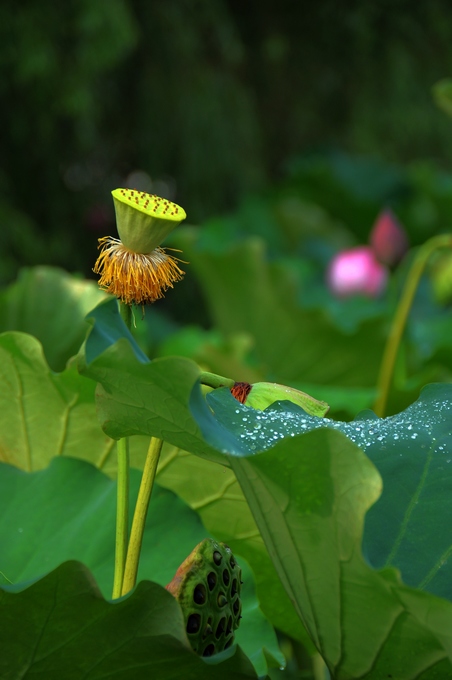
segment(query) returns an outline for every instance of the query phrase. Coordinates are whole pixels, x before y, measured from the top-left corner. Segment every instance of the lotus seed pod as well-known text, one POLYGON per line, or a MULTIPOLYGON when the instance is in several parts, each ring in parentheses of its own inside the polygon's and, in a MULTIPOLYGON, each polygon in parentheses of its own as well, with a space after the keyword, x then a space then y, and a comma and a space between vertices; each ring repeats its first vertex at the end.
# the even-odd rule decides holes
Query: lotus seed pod
POLYGON ((301 407, 304 411, 310 415, 320 417, 324 417, 329 410, 329 406, 326 402, 320 401, 303 392, 290 387, 274 383, 262 382, 253 384, 245 383, 236 383, 231 390, 232 395, 239 401, 244 404, 258 410, 263 410, 272 404, 277 401, 286 400, 290 401, 301 407))
POLYGON ((116 215, 117 227, 120 239, 123 245, 132 252, 142 254, 150 253, 159 246, 168 234, 182 221, 187 217, 183 208, 168 200, 148 193, 135 190, 120 188, 112 191, 116 215))
POLYGON ((178 600, 183 612, 187 635, 194 651, 202 656, 212 656, 230 647, 234 640, 234 633, 239 625, 241 614, 241 571, 229 547, 212 539, 208 538, 203 540, 181 564, 172 580, 165 588, 178 600))

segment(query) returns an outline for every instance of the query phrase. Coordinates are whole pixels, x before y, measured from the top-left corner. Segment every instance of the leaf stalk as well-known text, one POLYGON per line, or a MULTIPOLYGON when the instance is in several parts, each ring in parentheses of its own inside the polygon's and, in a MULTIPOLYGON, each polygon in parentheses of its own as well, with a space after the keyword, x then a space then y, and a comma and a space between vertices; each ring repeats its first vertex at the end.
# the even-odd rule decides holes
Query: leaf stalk
POLYGON ((452 247, 452 234, 446 234, 433 237, 420 247, 414 259, 408 274, 399 304, 397 308, 387 340, 380 368, 377 384, 377 398, 373 409, 378 417, 383 417, 385 413, 390 389, 392 382, 397 355, 409 315, 421 277, 431 256, 436 250, 446 247, 452 247))
POLYGON ((163 443, 160 439, 152 437, 150 443, 144 467, 133 519, 129 543, 128 548, 121 594, 124 595, 135 587, 141 550, 147 514, 155 478, 157 468, 163 443))

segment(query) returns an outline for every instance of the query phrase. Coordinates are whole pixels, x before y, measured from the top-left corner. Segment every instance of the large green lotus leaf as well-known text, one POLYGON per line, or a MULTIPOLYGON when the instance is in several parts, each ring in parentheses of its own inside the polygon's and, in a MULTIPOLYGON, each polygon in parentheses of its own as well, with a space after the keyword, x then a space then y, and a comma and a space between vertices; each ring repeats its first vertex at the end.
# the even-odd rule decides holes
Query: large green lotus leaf
POLYGON ((47 361, 54 371, 62 371, 68 359, 77 353, 85 337, 88 327, 84 317, 92 307, 105 298, 105 293, 101 292, 94 282, 79 279, 57 268, 45 266, 22 270, 17 281, 0 294, 0 332, 11 330, 26 332, 38 338, 42 344, 47 361))
POLYGON ((324 428, 299 436, 286 438, 267 451, 249 457, 231 457, 231 463, 283 584, 313 640, 326 662, 334 680, 380 680, 384 678, 435 680, 452 678, 452 603, 425 592, 412 589, 402 583, 396 569, 373 570, 362 557, 361 546, 365 513, 381 493, 381 478, 374 466, 361 450, 340 432, 324 428))
MULTIPOLYGON (((0 560, 0 569, 5 579, 14 583, 27 581, 41 576, 67 560, 80 560, 92 571, 104 596, 110 597, 113 580, 115 515, 116 511, 116 483, 85 462, 69 458, 56 458, 46 470, 29 474, 7 465, 0 465, 0 544, 3 548, 0 560)), ((171 580, 179 565, 191 551, 205 536, 205 531, 197 514, 172 493, 155 485, 146 526, 138 579, 150 579, 163 586, 171 580)), ((262 675, 266 672, 266 656, 278 665, 284 663, 272 628, 261 612, 254 592, 253 575, 244 561, 242 567, 244 583, 242 624, 239 629, 237 639, 262 675), (261 632, 260 638, 256 638, 256 629, 261 632)), ((135 501, 141 476, 137 470, 131 470, 131 513, 135 501)))
MULTIPOLYGON (((71 456, 89 461, 111 476, 116 475, 116 442, 102 432, 96 411, 95 398, 96 383, 80 375, 73 361, 69 361, 64 371, 56 375, 51 371, 44 356, 41 343, 35 337, 19 332, 7 332, 0 335, 0 460, 28 471, 45 468, 52 458, 58 456, 71 456)), ((144 437, 133 437, 130 448, 131 465, 142 468, 149 440, 144 437)))
POLYGON ((196 391, 193 392, 193 410, 207 440, 211 445, 221 447, 223 430, 235 435, 235 446, 229 451, 240 456, 247 456, 274 446, 277 442, 311 430, 326 427, 341 431, 364 451, 378 469, 383 479, 384 490, 380 500, 368 513, 363 546, 365 555, 375 567, 394 566, 400 570, 407 585, 425 589, 437 595, 452 599, 452 562, 449 558, 452 550, 452 385, 437 384, 425 387, 418 400, 399 415, 380 420, 371 412, 365 412, 355 421, 347 423, 312 417, 290 402, 279 402, 262 411, 246 407, 234 399, 227 389, 216 390, 207 396, 209 408, 196 391))
POLYGON ((82 374, 100 383, 96 392, 98 412, 101 424, 106 434, 116 439, 136 434, 155 436, 183 449, 224 461, 204 440, 188 406, 192 389, 199 379, 200 369, 193 361, 179 357, 166 357, 150 361, 143 353, 126 327, 120 316, 116 299, 110 299, 95 308, 90 314, 89 319, 93 325, 79 357, 79 369, 82 374))
POLYGON ((157 474, 159 484, 173 491, 195 510, 201 518, 206 529, 219 539, 227 543, 233 551, 245 557, 253 569, 255 575, 258 597, 263 610, 275 627, 292 637, 300 640, 310 648, 310 641, 276 573, 242 491, 231 469, 170 446, 164 446, 157 474))
POLYGON ((42 344, 32 336, 19 332, 7 332, 0 335, 0 461, 14 465, 28 471, 44 468, 54 456, 73 456, 87 459, 102 468, 114 454, 115 442, 102 432, 97 419, 94 399, 95 383, 79 375, 74 365, 69 364, 63 373, 55 374, 50 370, 43 353, 42 344))
POLYGON ((115 603, 105 601, 85 565, 73 561, 64 563, 41 580, 20 592, 9 592, 7 588, 0 589, 0 638, 2 642, 2 652, 0 656, 0 675, 4 680, 31 677, 48 680, 102 680, 106 678, 121 680, 146 680, 153 677, 162 680, 171 680, 182 677, 188 680, 216 680, 219 676, 240 679, 257 677, 249 661, 238 647, 219 666, 210 664, 192 652, 185 634, 182 612, 173 597, 163 587, 151 582, 141 582, 131 595, 115 603))
MULTIPOLYGON (((303 381, 307 383, 355 387, 371 387, 375 385, 385 339, 385 329, 380 319, 364 321, 357 333, 348 334, 340 332, 322 311, 303 309, 298 300, 298 283, 289 268, 268 262, 265 241, 255 237, 240 241, 223 252, 198 246, 198 230, 184 230, 182 247, 199 279, 206 297, 214 324, 226 336, 245 332, 253 339, 256 364, 269 380, 285 384, 303 381)), ((308 289, 300 294, 310 296, 308 289)))

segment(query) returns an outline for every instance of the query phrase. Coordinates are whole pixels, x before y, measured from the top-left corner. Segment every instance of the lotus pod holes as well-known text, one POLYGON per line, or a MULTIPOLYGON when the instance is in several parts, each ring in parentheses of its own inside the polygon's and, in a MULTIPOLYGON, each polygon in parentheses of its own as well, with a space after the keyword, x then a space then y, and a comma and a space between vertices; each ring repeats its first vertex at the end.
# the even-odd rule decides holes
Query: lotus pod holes
POLYGON ((212 656, 230 647, 234 640, 235 631, 239 625, 241 610, 241 571, 228 546, 208 538, 201 542, 183 562, 166 588, 178 601, 183 611, 187 635, 193 650, 201 656, 212 656))
POLYGON ((193 595, 193 599, 196 604, 203 605, 206 601, 207 600, 207 596, 206 587, 201 583, 200 583, 195 587, 193 595))
POLYGON ((201 618, 199 614, 191 614, 188 618, 186 628, 188 634, 192 634, 196 633, 200 630, 201 618))

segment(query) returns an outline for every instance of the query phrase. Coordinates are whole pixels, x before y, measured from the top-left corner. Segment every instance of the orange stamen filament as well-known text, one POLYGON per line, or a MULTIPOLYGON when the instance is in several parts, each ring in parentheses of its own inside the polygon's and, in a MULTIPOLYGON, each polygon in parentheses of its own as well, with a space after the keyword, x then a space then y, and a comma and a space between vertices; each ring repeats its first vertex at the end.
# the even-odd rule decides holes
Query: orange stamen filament
POLYGON ((136 253, 125 247, 119 239, 107 236, 99 239, 99 247, 101 251, 93 270, 96 273, 101 274, 98 284, 100 288, 114 295, 126 304, 140 304, 151 303, 163 297, 166 290, 173 287, 174 283, 182 279, 185 272, 181 270, 177 264, 180 260, 169 255, 160 247, 147 254, 136 253))

